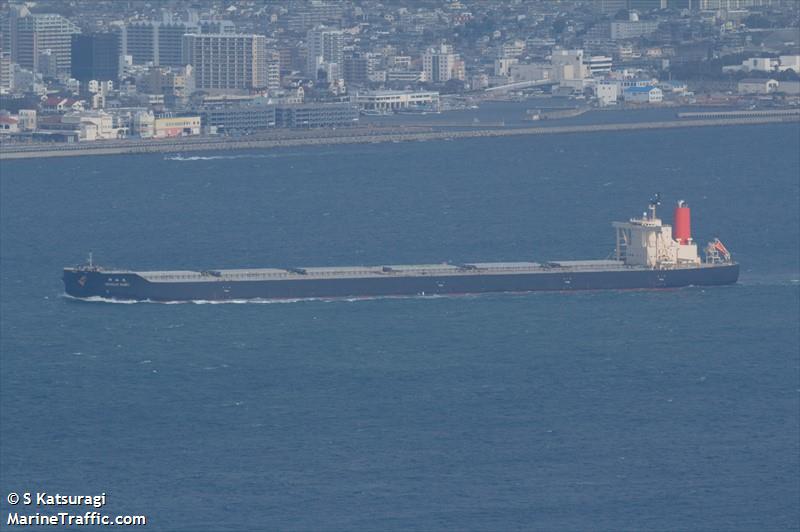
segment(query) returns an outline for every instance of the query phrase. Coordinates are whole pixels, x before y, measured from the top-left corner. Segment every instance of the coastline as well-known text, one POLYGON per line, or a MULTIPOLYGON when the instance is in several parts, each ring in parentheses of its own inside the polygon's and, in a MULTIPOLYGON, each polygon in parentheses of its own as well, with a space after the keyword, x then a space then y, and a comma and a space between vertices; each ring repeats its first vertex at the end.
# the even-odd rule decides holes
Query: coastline
POLYGON ((264 149, 296 146, 448 140, 467 138, 599 132, 743 125, 755 125, 779 123, 800 123, 800 116, 787 115, 681 120, 674 120, 558 126, 488 129, 483 125, 479 129, 459 130, 434 130, 430 128, 392 128, 386 129, 325 131, 282 137, 272 135, 265 137, 253 136, 239 138, 187 137, 178 139, 113 141, 113 145, 84 144, 33 147, 27 144, 23 149, 10 149, 6 146, 0 146, 0 161, 7 160, 75 156, 150 153, 166 153, 220 150, 264 149))

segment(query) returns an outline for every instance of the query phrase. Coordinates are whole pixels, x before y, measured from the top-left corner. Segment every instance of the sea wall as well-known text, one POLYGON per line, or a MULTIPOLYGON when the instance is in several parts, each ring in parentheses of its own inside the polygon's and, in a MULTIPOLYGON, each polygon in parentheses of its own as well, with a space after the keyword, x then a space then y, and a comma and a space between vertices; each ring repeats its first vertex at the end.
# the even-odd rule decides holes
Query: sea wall
POLYGON ((787 122, 800 122, 800 116, 793 114, 770 115, 724 118, 581 125, 491 129, 449 130, 434 130, 430 128, 375 130, 368 129, 309 132, 305 134, 286 137, 274 135, 264 137, 250 136, 238 138, 196 137, 162 140, 132 140, 116 141, 103 144, 99 142, 56 146, 0 146, 0 160, 76 156, 168 152, 168 153, 198 151, 260 149, 297 146, 441 140, 482 137, 494 137, 641 130, 743 125, 754 125, 787 122))

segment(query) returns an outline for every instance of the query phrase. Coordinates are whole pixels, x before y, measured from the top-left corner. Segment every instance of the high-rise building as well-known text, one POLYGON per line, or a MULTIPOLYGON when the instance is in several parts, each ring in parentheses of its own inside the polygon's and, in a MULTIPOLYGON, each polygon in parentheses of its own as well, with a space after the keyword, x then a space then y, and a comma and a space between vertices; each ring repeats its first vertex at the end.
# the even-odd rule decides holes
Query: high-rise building
POLYGON ((54 70, 56 74, 69 75, 71 70, 71 38, 73 34, 81 33, 79 27, 61 15, 53 14, 30 14, 16 19, 17 23, 15 39, 16 43, 12 47, 16 54, 11 58, 22 67, 34 71, 39 71, 39 57, 49 49, 50 54, 48 69, 54 70))
POLYGON ((365 84, 369 81, 369 77, 372 72, 372 62, 370 58, 367 54, 359 54, 344 58, 343 63, 343 77, 346 83, 356 85, 361 85, 365 84))
POLYGON ((124 25, 122 33, 122 51, 123 55, 130 55, 134 64, 144 64, 150 62, 157 64, 156 52, 157 48, 155 27, 153 23, 135 23, 124 25))
POLYGON ((0 94, 6 94, 12 91, 13 85, 13 70, 10 52, 5 52, 0 49, 0 94))
POLYGON ((323 63, 334 63, 341 66, 343 62, 343 31, 331 29, 323 26, 319 26, 307 32, 307 48, 308 46, 307 58, 306 73, 314 79, 317 79, 317 74, 323 63))
POLYGON ((281 64, 280 55, 276 52, 267 53, 267 89, 271 90, 276 90, 281 88, 281 64))
POLYGON ((196 32, 197 30, 196 26, 180 23, 176 24, 159 24, 156 31, 157 37, 157 57, 159 66, 171 66, 175 67, 182 66, 182 61, 183 57, 182 50, 183 35, 196 32))
POLYGON ((266 39, 264 35, 244 34, 188 34, 183 36, 184 64, 191 64, 194 69, 196 89, 206 90, 242 90, 261 89, 267 87, 267 73, 266 39))
POLYGON ((102 33, 73 35, 71 45, 71 73, 72 77, 82 82, 91 80, 106 81, 116 81, 119 74, 119 63, 121 50, 119 33, 102 33))
POLYGON ((427 50, 423 56, 423 76, 425 81, 436 83, 446 82, 452 79, 465 80, 464 62, 460 58, 458 54, 455 54, 451 45, 442 44, 438 47, 427 50))
POLYGON ((169 66, 176 67, 183 66, 183 36, 187 34, 200 33, 200 26, 181 22, 177 23, 163 22, 139 22, 126 25, 122 30, 122 55, 130 55, 134 64, 142 64, 151 63, 157 66, 169 66))

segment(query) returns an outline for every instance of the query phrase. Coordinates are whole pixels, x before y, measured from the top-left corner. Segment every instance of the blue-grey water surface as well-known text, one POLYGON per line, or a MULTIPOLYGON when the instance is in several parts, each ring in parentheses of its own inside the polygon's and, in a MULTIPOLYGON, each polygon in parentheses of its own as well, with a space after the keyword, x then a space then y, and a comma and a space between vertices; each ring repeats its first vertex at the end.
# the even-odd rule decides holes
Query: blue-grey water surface
POLYGON ((771 125, 237 152, 66 158, 1 163, 0 487, 3 527, 9 511, 7 492, 108 493, 104 514, 145 514, 151 530, 797 530, 800 526, 800 354, 800 257, 800 133, 796 125, 771 125), (613 248, 611 221, 639 215, 655 190, 666 199, 661 211, 669 221, 673 200, 686 199, 693 208, 693 233, 700 243, 719 235, 743 266, 738 286, 657 291, 622 291, 248 304, 122 304, 74 302, 63 297, 59 269, 82 261, 90 249, 101 264, 139 269, 189 269, 469 261, 605 258, 613 248))

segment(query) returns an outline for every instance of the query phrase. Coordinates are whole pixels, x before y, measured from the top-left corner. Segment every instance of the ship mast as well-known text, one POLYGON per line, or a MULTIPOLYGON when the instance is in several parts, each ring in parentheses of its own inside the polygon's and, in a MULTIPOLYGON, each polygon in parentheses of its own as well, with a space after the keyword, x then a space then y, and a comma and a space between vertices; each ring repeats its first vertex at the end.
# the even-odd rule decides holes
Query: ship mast
POLYGON ((657 206, 661 205, 660 197, 660 193, 656 192, 650 200, 648 208, 649 212, 649 220, 656 220, 656 212, 657 206))

